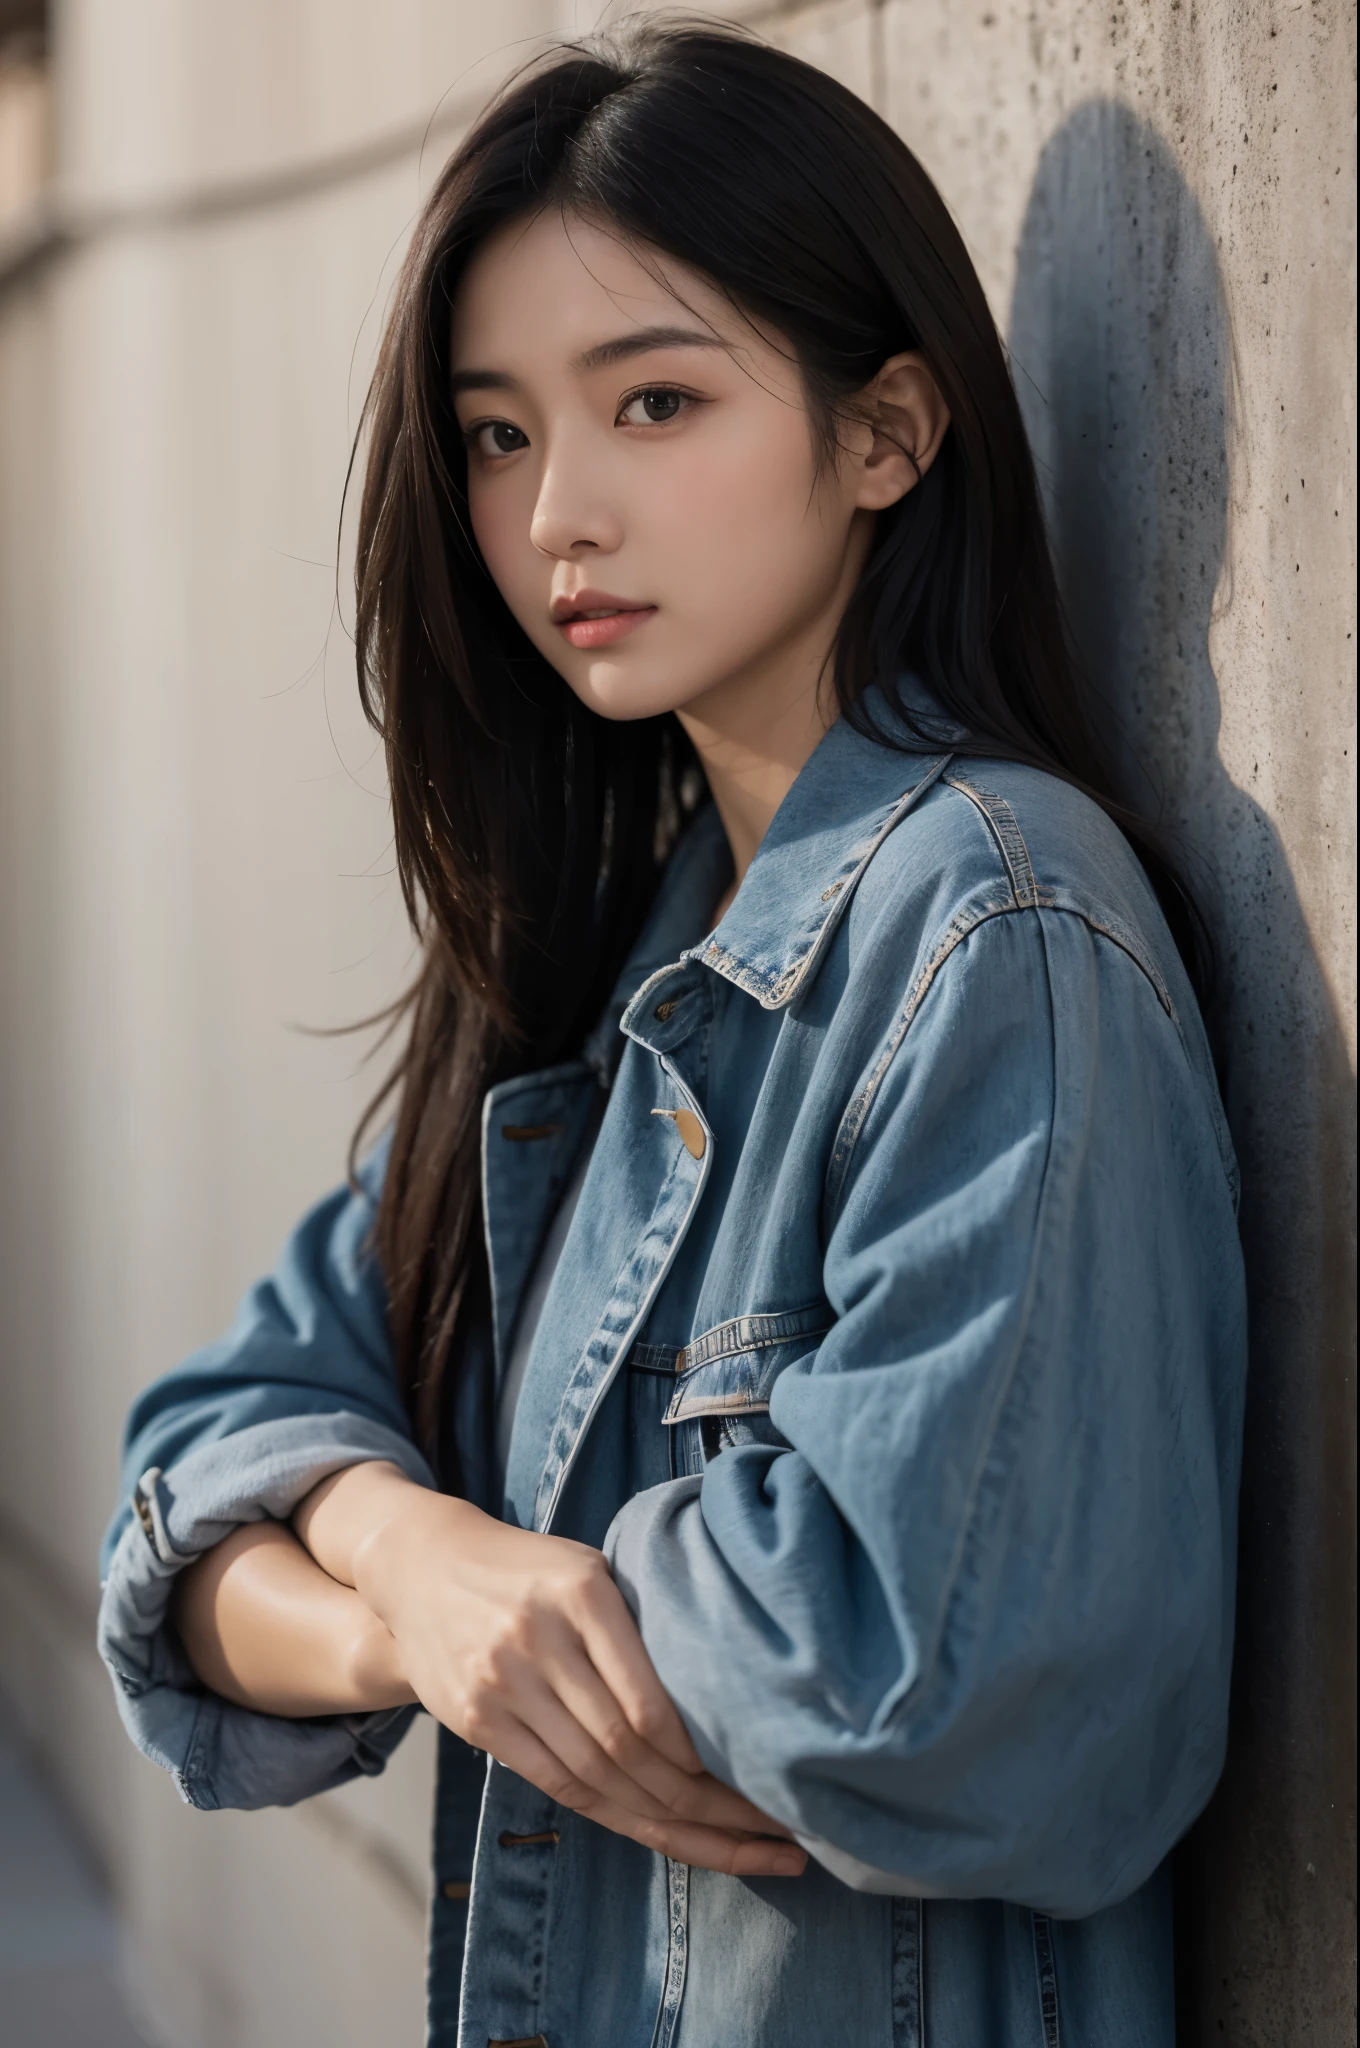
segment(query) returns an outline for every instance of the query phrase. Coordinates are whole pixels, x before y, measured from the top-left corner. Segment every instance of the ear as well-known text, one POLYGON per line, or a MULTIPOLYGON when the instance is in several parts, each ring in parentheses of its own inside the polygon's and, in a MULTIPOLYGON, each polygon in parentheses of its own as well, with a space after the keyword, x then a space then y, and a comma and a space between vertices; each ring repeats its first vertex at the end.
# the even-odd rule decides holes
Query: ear
POLYGON ((877 511, 890 507, 915 487, 935 460, 950 422, 949 409, 925 357, 917 350, 891 357, 863 393, 858 410, 872 437, 866 453, 857 451, 858 476, 855 503, 858 509, 877 511))

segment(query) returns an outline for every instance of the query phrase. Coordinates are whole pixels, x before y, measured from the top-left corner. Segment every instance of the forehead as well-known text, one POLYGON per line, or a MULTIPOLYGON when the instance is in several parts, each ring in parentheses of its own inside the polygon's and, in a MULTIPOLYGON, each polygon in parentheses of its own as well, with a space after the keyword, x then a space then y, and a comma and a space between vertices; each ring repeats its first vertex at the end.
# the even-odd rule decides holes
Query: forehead
POLYGON ((452 319, 452 368, 495 360, 498 366, 548 353, 574 356, 631 327, 684 324, 711 332, 735 348, 751 345, 753 334, 719 290, 700 273, 656 251, 632 246, 619 232, 553 209, 500 227, 474 255, 458 288, 452 319))

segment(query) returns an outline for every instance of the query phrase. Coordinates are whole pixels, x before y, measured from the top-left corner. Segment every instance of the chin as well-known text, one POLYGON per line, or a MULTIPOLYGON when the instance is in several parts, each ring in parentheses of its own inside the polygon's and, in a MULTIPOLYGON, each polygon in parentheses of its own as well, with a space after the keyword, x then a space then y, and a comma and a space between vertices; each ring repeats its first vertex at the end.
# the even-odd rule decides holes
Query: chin
POLYGON ((568 676, 567 681, 583 703, 601 716, 614 721, 624 722, 656 716, 682 708, 695 697, 703 693, 704 682, 689 680, 683 682, 670 678, 649 677, 644 673, 629 673, 619 664, 604 661, 592 664, 585 677, 568 676))

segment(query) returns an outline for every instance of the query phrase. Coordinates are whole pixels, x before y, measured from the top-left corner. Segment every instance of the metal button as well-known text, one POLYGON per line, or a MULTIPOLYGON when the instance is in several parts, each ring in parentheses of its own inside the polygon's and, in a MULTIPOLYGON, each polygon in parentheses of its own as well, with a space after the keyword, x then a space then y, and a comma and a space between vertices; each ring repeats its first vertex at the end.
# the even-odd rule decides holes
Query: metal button
POLYGON ((654 1016, 656 1020, 664 1023, 668 1020, 678 1006, 678 999, 665 999, 655 1007, 654 1016))

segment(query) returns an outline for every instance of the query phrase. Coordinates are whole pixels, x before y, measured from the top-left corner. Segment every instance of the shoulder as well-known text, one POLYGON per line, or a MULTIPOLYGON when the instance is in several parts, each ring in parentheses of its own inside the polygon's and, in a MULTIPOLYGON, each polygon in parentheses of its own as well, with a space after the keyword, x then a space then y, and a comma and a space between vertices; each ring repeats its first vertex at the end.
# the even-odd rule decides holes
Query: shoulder
POLYGON ((1168 1087, 1175 1073, 1208 1120, 1222 1166, 1236 1195, 1237 1171, 1205 1031, 1192 986, 1146 874, 1128 841, 1100 806, 1064 780, 1038 769, 1001 760, 955 757, 924 797, 885 839, 864 871, 849 920, 847 970, 885 1035, 874 1065, 879 1081, 929 1005, 949 1013, 945 1039, 960 1045, 988 1039, 990 1011, 1012 1018, 1011 1059, 1018 1055, 1024 1020, 1016 1013, 1022 983, 1033 992, 1029 1018, 1036 1045, 1055 1029, 1087 1035, 1101 1005, 1123 1010, 1134 1028, 1119 1041, 1124 1059, 1146 1059, 1168 1087))
POLYGON ((1193 994, 1156 897, 1130 844, 1098 804, 1056 775, 1008 761, 955 757, 923 798, 886 837, 863 873, 853 919, 864 939, 862 964, 865 971, 911 961, 919 974, 989 919, 1019 917, 1041 943, 1042 912, 1070 915, 1125 953, 1152 985, 1169 1016, 1194 1011, 1193 994))

